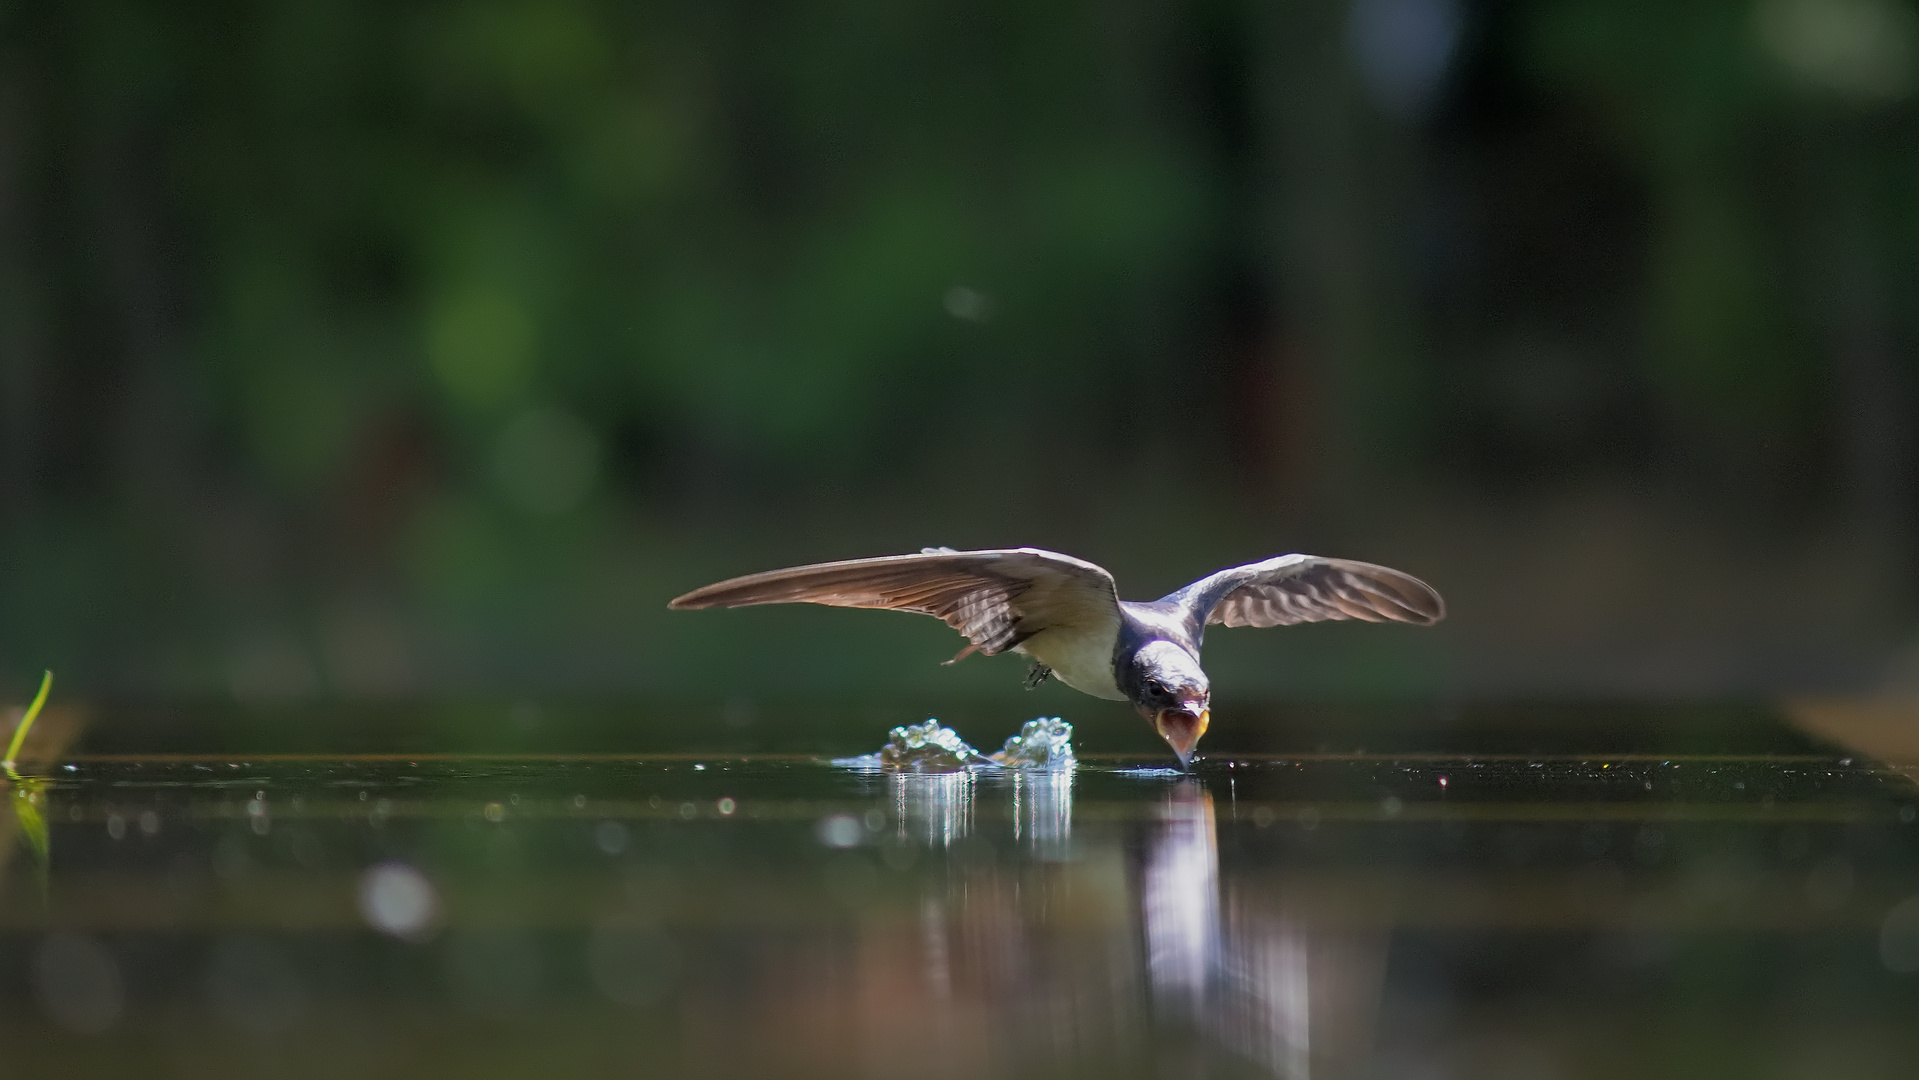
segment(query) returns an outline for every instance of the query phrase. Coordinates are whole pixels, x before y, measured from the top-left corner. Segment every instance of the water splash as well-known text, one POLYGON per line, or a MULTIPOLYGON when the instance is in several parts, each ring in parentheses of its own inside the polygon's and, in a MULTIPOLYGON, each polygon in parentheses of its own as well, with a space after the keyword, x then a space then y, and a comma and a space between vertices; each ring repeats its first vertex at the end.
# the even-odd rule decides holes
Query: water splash
POLYGON ((992 755, 992 760, 1002 766, 1050 769, 1071 769, 1076 763, 1071 741, 1073 729, 1071 724, 1058 717, 1040 717, 1026 723, 1018 734, 1008 738, 1002 750, 992 755))
POLYGON ((1002 768, 1027 769, 1072 769, 1076 763, 1071 744, 1072 725, 1057 717, 1040 717, 1026 723, 1018 734, 1009 738, 1001 750, 988 756, 971 747, 953 730, 934 720, 892 728, 887 743, 876 753, 832 760, 834 765, 855 770, 936 773, 1002 768))
POLYGON ((956 772, 982 765, 991 765, 992 761, 967 744, 955 731, 942 725, 934 718, 923 723, 896 727, 889 733, 888 741, 877 753, 833 760, 835 765, 865 771, 956 772))

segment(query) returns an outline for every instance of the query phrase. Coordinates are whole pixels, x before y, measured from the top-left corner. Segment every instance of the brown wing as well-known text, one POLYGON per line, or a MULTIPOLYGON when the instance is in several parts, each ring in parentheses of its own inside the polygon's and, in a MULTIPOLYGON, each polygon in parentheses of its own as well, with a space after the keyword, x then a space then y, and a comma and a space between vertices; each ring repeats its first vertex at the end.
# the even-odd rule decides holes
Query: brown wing
POLYGON ((694 590, 669 602, 670 609, 691 609, 795 602, 916 612, 940 618, 966 636, 979 653, 994 656, 1049 628, 1090 632, 1117 628, 1120 616, 1115 586, 1109 572, 1093 564, 1049 551, 1023 548, 973 551, 931 550, 922 553, 816 564, 738 577, 694 590))
POLYGON ((1240 626, 1265 627, 1331 620, 1397 621, 1428 626, 1445 618, 1445 603, 1437 592, 1419 579, 1386 567, 1360 562, 1293 554, 1225 570, 1203 579, 1173 595, 1207 623, 1240 626))

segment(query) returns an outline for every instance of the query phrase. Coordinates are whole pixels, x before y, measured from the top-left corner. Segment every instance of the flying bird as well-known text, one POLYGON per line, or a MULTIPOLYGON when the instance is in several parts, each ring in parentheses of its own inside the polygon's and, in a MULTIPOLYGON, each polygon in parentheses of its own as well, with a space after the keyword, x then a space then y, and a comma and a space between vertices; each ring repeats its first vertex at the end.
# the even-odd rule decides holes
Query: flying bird
POLYGON ((1404 572, 1361 562, 1292 553, 1215 572, 1153 602, 1121 601, 1112 574, 1091 562, 1036 548, 973 550, 930 548, 911 554, 812 564, 737 577, 685 593, 667 605, 677 610, 801 602, 843 607, 908 611, 939 617, 970 640, 947 664, 974 654, 1020 653, 1034 660, 1026 684, 1030 690, 1051 676, 1093 697, 1130 701, 1186 767, 1210 720, 1210 683, 1198 659, 1207 625, 1266 627, 1332 620, 1393 621, 1430 626, 1445 617, 1444 601, 1433 588, 1404 572))

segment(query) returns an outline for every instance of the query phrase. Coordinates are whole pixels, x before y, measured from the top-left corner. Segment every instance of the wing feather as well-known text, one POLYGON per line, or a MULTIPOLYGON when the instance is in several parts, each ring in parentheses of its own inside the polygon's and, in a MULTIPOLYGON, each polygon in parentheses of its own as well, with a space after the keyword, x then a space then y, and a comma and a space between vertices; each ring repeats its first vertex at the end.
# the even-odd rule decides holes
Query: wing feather
POLYGON ((931 548, 921 553, 816 564, 747 575, 697 589, 672 600, 668 606, 678 610, 799 602, 841 607, 910 611, 940 618, 965 636, 985 656, 1003 652, 1046 630, 1098 633, 1116 631, 1120 617, 1116 590, 1109 572, 1093 564, 1049 551, 1023 548, 970 551, 931 548))
POLYGON ((1395 621, 1428 626, 1445 618, 1445 603, 1438 593, 1423 581, 1393 569, 1363 562, 1293 554, 1224 570, 1196 582, 1168 598, 1180 601, 1204 624, 1265 627, 1334 620, 1395 621))

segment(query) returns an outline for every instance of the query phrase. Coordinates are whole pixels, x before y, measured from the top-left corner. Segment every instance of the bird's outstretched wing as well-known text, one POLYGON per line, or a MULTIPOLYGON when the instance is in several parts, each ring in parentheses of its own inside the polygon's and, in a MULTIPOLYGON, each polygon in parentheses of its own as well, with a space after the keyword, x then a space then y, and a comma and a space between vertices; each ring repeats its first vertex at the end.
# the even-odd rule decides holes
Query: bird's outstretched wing
POLYGON ((697 589, 669 602, 670 609, 691 609, 799 602, 845 607, 901 610, 937 616, 966 636, 971 643, 955 660, 975 651, 990 656, 1012 648, 1046 630, 1108 634, 1116 631, 1121 616, 1112 575, 1097 565, 1050 551, 1022 548, 969 551, 930 549, 921 553, 815 564, 743 576, 697 589))
POLYGON ((1185 606, 1198 624, 1265 627, 1331 620, 1397 621, 1428 626, 1444 618, 1446 605, 1438 593, 1419 579, 1386 567, 1355 561, 1291 554, 1220 571, 1198 581, 1167 598, 1185 606))

